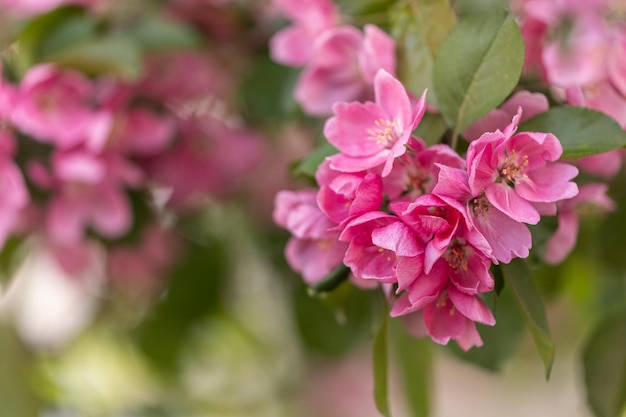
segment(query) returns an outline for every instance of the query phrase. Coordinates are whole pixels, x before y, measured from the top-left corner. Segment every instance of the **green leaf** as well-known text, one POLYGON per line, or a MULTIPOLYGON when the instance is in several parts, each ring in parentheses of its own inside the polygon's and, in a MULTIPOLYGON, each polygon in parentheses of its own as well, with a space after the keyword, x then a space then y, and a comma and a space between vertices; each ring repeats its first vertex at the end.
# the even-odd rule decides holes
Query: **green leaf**
POLYGON ((25 259, 28 253, 28 249, 25 244, 23 238, 13 236, 8 238, 0 252, 0 284, 6 285, 12 279, 15 272, 25 259))
POLYGON ((367 292, 357 289, 348 281, 344 281, 330 293, 312 294, 309 288, 303 284, 298 287, 294 297, 293 305, 297 327, 301 338, 308 348, 317 353, 332 356, 344 354, 367 339, 371 328, 373 309, 373 305, 378 297, 372 292, 367 292))
POLYGON ((387 308, 384 311, 381 325, 374 339, 373 346, 373 362, 374 384, 374 397, 377 409, 384 417, 390 417, 388 385, 389 383, 388 379, 389 373, 388 368, 389 364, 388 347, 389 332, 388 327, 389 320, 387 308))
POLYGON ((509 265, 502 265, 502 271, 506 281, 507 286, 511 288, 520 306, 528 328, 532 336, 539 354, 544 364, 545 369, 546 379, 549 379, 550 374, 554 359, 554 343, 551 337, 544 307, 543 302, 531 279, 531 272, 523 259, 514 259, 509 265))
POLYGON ((541 113, 521 124, 519 128, 520 131, 532 131, 553 133, 560 141, 563 148, 562 158, 574 158, 606 152, 626 146, 626 133, 614 119, 600 112, 585 108, 564 106, 552 108, 546 112, 541 113))
POLYGON ((477 329, 483 341, 483 347, 471 349, 466 352, 455 344, 448 345, 455 355, 464 360, 492 372, 500 371, 507 361, 515 352, 520 338, 524 329, 524 318, 520 312, 512 293, 506 287, 497 298, 494 293, 489 294, 489 299, 484 300, 489 304, 495 305, 494 312, 496 320, 496 326, 477 325, 477 329))
POLYGON ((447 130, 446 124, 443 118, 440 114, 430 113, 425 113, 420 123, 414 132, 416 136, 423 139, 427 145, 432 145, 440 143, 443 135, 447 130))
POLYGON ((318 282, 310 286, 311 289, 316 292, 328 292, 333 290, 341 284, 346 280, 347 280, 350 273, 350 269, 343 264, 341 264, 328 274, 328 275, 318 282))
POLYGON ((464 16, 470 14, 492 12, 495 10, 507 10, 510 2, 509 0, 456 0, 454 3, 454 8, 459 16, 464 16))
POLYGON ((186 248, 186 258, 180 260, 175 270, 171 273, 168 288, 161 301, 137 330, 137 341, 145 356, 153 362, 157 369, 169 375, 178 371, 180 353, 199 322, 205 319, 208 314, 217 312, 222 307, 223 295, 222 290, 228 274, 228 255, 222 243, 215 237, 203 235, 203 241, 199 243, 188 242, 186 248))
POLYGON ((152 14, 141 19, 136 26, 131 29, 130 34, 145 51, 160 51, 176 49, 194 48, 200 46, 202 42, 200 35, 189 26, 154 14, 152 14))
POLYGON ((90 39, 67 48, 59 52, 46 57, 44 60, 80 70, 89 75, 114 74, 123 79, 130 80, 136 79, 141 75, 142 65, 141 49, 131 38, 119 36, 106 37, 90 39))
POLYGON ((474 121, 483 116, 502 102, 516 86, 521 74, 524 58, 524 45, 520 31, 512 16, 502 13, 484 13, 470 16, 460 21, 443 43, 436 58, 434 68, 434 90, 440 110, 447 124, 454 129, 452 144, 456 144, 456 138, 474 121))
POLYGON ((291 169, 291 175, 296 178, 309 179, 315 181, 315 175, 319 166, 324 160, 326 157, 338 153, 337 149, 332 145, 326 141, 325 141, 317 147, 309 156, 295 163, 291 169))
MULTIPOLYGON (((413 94, 420 96, 424 90, 433 88, 433 67, 437 53, 444 39, 457 22, 448 0, 403 0, 390 10, 391 32, 397 43, 397 73, 399 78, 413 94)), ((435 95, 431 92, 426 98, 430 104, 436 105, 435 95)))
POLYGON ((402 376, 404 390, 410 417, 428 417, 430 414, 430 405, 432 378, 432 367, 431 342, 426 338, 416 338, 408 334, 404 326, 400 320, 392 320, 392 334, 396 364, 402 376))
POLYGON ((603 319, 595 328, 584 349, 583 360, 588 402, 597 417, 621 417, 626 410, 626 310, 622 310, 603 319))
POLYGON ((16 56, 15 62, 16 70, 20 76, 24 75, 29 68, 41 60, 42 54, 47 53, 64 46, 68 43, 74 43, 80 40, 85 36, 91 36, 93 22, 89 21, 82 8, 70 6, 56 9, 33 19, 24 26, 18 38, 19 52, 16 56))

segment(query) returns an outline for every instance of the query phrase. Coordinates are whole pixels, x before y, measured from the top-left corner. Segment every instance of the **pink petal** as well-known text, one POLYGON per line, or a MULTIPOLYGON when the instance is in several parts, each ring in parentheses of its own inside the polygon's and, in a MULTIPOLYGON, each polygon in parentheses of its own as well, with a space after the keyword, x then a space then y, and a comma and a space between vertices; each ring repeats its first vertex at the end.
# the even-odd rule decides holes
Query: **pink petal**
POLYGON ((490 309, 476 296, 468 295, 460 291, 453 287, 449 287, 448 292, 451 300, 455 307, 466 317, 473 321, 488 325, 495 325, 495 319, 490 309))
POLYGON ((403 131, 408 130, 413 130, 411 125, 412 121, 412 107, 408 95, 404 86, 394 77, 386 71, 382 69, 377 72, 374 81, 374 86, 376 102, 385 113, 385 119, 390 120, 396 120, 399 128, 403 131))
POLYGON ((540 219, 539 213, 528 201, 518 196, 513 188, 503 183, 495 184, 485 189, 485 193, 490 203, 502 212, 514 220, 530 224, 537 224, 540 219))

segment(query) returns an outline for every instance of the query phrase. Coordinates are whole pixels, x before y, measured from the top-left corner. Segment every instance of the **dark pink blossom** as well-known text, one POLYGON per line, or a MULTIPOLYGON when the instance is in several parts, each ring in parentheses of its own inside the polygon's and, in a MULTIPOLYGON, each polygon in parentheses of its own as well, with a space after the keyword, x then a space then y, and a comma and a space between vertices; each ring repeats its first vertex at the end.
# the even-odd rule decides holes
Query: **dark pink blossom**
POLYGON ((489 203, 514 220, 535 225, 539 220, 539 213, 532 203, 551 203, 576 196, 578 190, 576 184, 570 180, 578 174, 578 170, 570 164, 556 162, 562 154, 562 148, 557 138, 550 133, 526 132, 515 134, 521 113, 521 109, 502 133, 498 130, 492 133, 486 133, 470 144, 466 157, 469 176, 468 182, 472 196, 478 196, 484 193, 489 203))

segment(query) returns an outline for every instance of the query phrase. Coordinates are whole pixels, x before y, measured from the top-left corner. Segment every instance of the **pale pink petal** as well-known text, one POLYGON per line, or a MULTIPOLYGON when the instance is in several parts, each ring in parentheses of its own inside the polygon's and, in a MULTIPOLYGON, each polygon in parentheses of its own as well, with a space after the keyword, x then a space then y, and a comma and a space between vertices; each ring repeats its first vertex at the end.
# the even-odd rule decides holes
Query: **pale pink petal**
POLYGON ((578 215, 575 213, 570 211, 566 211, 559 214, 558 219, 558 227, 556 231, 548 241, 546 247, 546 252, 544 258, 547 263, 554 265, 561 263, 571 252, 574 248, 577 241, 579 225, 578 215))

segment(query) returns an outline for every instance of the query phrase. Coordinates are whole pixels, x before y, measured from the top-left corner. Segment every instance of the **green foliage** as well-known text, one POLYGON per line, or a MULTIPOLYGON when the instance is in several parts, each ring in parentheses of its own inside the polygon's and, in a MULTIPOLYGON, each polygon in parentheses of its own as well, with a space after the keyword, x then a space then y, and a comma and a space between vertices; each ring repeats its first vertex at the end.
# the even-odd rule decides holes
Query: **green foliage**
POLYGON ((374 384, 374 398, 377 409, 384 417, 390 417, 391 415, 389 404, 389 351, 389 315, 387 309, 385 308, 380 327, 373 341, 373 352, 372 356, 373 360, 374 384))
POLYGON ((448 345, 456 356, 466 361, 489 371, 495 372, 500 371, 507 361, 515 352, 524 328, 524 318, 515 304, 515 299, 510 289, 505 288, 496 299, 493 293, 487 294, 486 301, 494 307, 494 315, 496 319, 496 326, 477 325, 477 329, 483 341, 483 347, 475 348, 465 352, 457 345, 452 343, 448 345))
POLYGON ((428 146, 440 143, 443 135, 447 130, 446 124, 443 118, 440 114, 430 113, 425 113, 420 123, 414 133, 418 137, 422 138, 428 146))
POLYGON ((397 368, 402 377, 402 382, 408 407, 411 417, 427 417, 430 415, 431 381, 432 366, 431 341, 426 338, 417 338, 409 334, 400 320, 392 320, 391 325, 392 342, 394 347, 393 352, 397 368))
POLYGON ((584 348, 583 357, 584 370, 588 401, 597 417, 621 417, 626 410, 626 310, 622 310, 606 316, 596 327, 584 348))
POLYGON ((524 61, 524 46, 520 31, 512 16, 502 13, 484 13, 470 16, 459 22, 442 44, 434 64, 434 90, 440 110, 449 127, 454 129, 453 140, 474 121, 483 116, 502 102, 518 83, 524 61))
POLYGON ((308 180, 315 184, 315 175, 319 165, 323 162, 326 157, 338 153, 337 149, 332 145, 326 141, 324 141, 307 157, 294 163, 291 168, 290 173, 294 178, 300 178, 308 180))
POLYGON ((0 417, 36 417, 40 415, 40 401, 33 389, 32 382, 33 373, 32 365, 33 355, 22 344, 13 330, 3 323, 0 323, 0 417))
POLYGON ((289 116, 295 114, 297 107, 291 95, 297 79, 298 72, 294 69, 285 67, 275 63, 265 56, 258 58, 250 64, 250 69, 246 77, 242 81, 239 93, 239 100, 243 113, 250 122, 261 125, 270 124, 284 121, 289 116))
POLYGON ((563 147, 563 153, 562 158, 576 158, 606 152, 626 146, 626 133, 615 120, 604 114, 594 110, 576 107, 563 106, 553 108, 536 116, 525 122, 519 127, 520 131, 552 132, 560 141, 563 147))
POLYGON ((325 292, 332 291, 348 279, 350 272, 351 272, 349 268, 342 264, 341 264, 328 274, 328 275, 318 282, 309 287, 316 292, 325 292))
POLYGON ((93 16, 86 14, 82 8, 69 6, 57 9, 37 17, 26 24, 18 38, 20 52, 16 57, 14 64, 19 75, 24 75, 29 68, 38 63, 52 62, 82 71, 89 75, 112 74, 126 80, 136 79, 141 75, 143 54, 149 52, 193 48, 201 45, 201 38, 191 27, 171 21, 156 15, 149 15, 134 26, 117 28, 113 31, 106 31, 106 25, 93 16))
POLYGON ((444 39, 456 23, 456 18, 447 0, 428 0, 424 1, 410 0, 404 0, 397 3, 390 13, 392 35, 397 40, 397 73, 399 78, 408 90, 419 97, 426 88, 432 91, 426 97, 428 103, 436 105, 435 97, 432 92, 433 84, 433 66, 439 49, 444 39))
POLYGON ((502 269, 506 284, 512 291, 520 306, 528 328, 532 336, 539 354, 544 364, 546 379, 549 379, 550 374, 554 359, 554 355, 555 347, 550 332, 542 299, 532 282, 531 276, 532 274, 525 261, 521 259, 515 259, 509 264, 502 265, 502 269))
POLYGON ((167 373, 177 372, 179 357, 196 324, 202 320, 211 312, 220 310, 223 297, 222 289, 227 276, 227 254, 222 242, 208 235, 201 243, 188 242, 186 259, 182 259, 170 276, 171 282, 161 302, 157 304, 153 312, 137 329, 138 344, 144 353, 158 369, 167 373))
POLYGON ((370 333, 372 318, 375 313, 375 294, 356 288, 349 282, 345 281, 331 292, 315 295, 304 285, 300 285, 295 294, 294 301, 294 310, 296 321, 300 336, 303 341, 310 350, 326 355, 335 356, 344 354, 364 340, 370 333))

